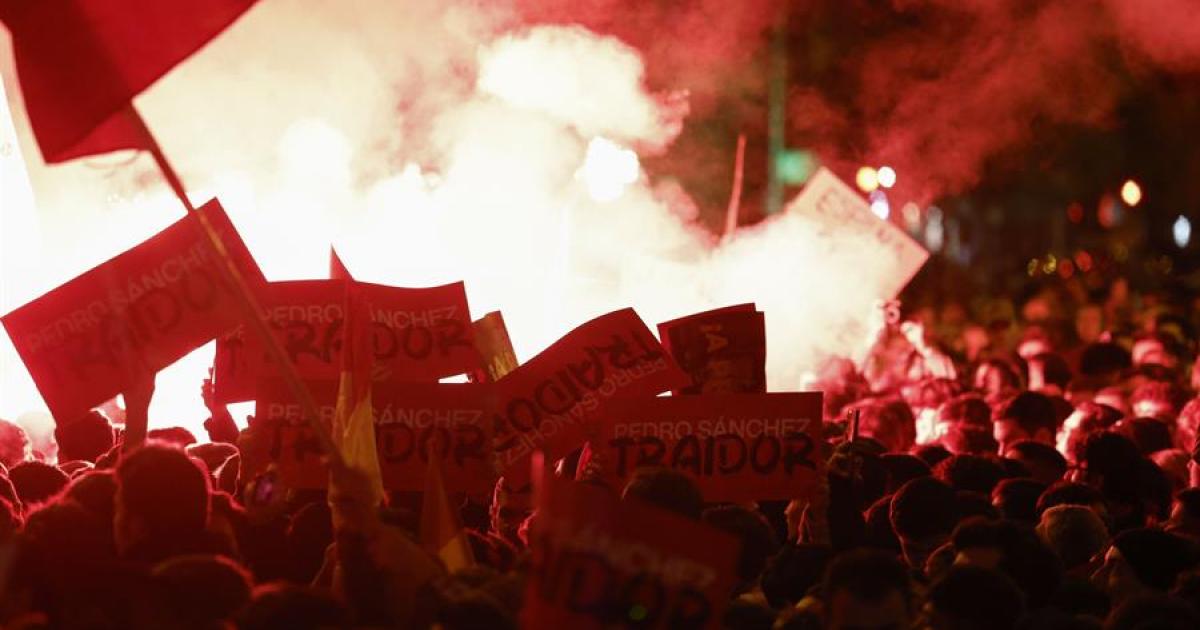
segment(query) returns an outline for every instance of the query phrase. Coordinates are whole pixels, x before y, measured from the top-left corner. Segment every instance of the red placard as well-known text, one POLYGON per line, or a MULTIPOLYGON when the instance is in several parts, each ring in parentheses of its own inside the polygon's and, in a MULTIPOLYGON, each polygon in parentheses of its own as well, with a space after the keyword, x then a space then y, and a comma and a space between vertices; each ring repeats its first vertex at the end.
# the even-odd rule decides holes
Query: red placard
POLYGON ((626 308, 596 318, 576 328, 538 355, 497 382, 498 399, 494 425, 496 434, 495 447, 505 479, 520 486, 529 479, 529 458, 534 450, 542 450, 549 461, 563 457, 586 440, 589 428, 609 401, 617 397, 652 397, 663 391, 684 386, 689 379, 667 354, 634 310, 626 308))
POLYGON ((675 394, 728 393, 760 393, 766 391, 766 343, 764 314, 755 310, 754 304, 743 304, 701 313, 659 324, 658 329, 663 345, 684 371, 691 376, 693 383, 675 394))
MULTIPOLYGON (((176 222, 149 239, 4 316, 4 326, 56 420, 70 420, 126 389, 128 385, 159 371, 205 343, 239 325, 243 311, 233 288, 226 282, 196 218, 188 216, 176 222)), ((217 201, 211 200, 200 209, 220 235, 229 254, 252 289, 258 291, 265 280, 241 238, 217 201)))
POLYGON ((685 517, 635 501, 622 501, 607 490, 586 484, 550 479, 540 500, 534 526, 530 532, 530 568, 521 616, 521 627, 583 629, 618 627, 661 628, 718 628, 732 592, 740 543, 734 536, 685 517))
POLYGON ((814 393, 719 394, 613 401, 605 411, 609 421, 604 424, 602 437, 591 444, 601 454, 605 474, 619 487, 639 466, 667 466, 693 476, 707 501, 733 502, 801 498, 814 489, 824 464, 820 454, 822 410, 822 394, 814 393))
MULTIPOLYGON (((375 380, 380 381, 436 382, 440 378, 470 372, 479 366, 479 358, 472 339, 471 324, 464 285, 460 282, 431 288, 401 288, 359 282, 371 312, 372 341, 375 357, 375 380)), ((341 361, 344 280, 306 280, 269 283, 263 305, 267 319, 303 379, 333 380, 338 377, 341 361)), ((259 339, 240 330, 218 341, 214 365, 214 394, 219 402, 226 403, 253 399, 259 379, 272 377, 273 365, 259 339)))
MULTIPOLYGON (((385 487, 390 490, 423 491, 430 454, 440 457, 446 489, 451 492, 485 493, 491 490, 496 478, 488 419, 492 401, 491 388, 485 384, 388 383, 375 385, 372 390, 377 444, 385 487)), ((319 444, 303 419, 301 407, 281 382, 271 380, 260 383, 256 403, 256 422, 266 422, 271 438, 270 455, 278 466, 281 480, 292 488, 324 488, 329 481, 319 444)), ((324 422, 331 423, 336 405, 337 383, 330 381, 309 383, 324 422)))

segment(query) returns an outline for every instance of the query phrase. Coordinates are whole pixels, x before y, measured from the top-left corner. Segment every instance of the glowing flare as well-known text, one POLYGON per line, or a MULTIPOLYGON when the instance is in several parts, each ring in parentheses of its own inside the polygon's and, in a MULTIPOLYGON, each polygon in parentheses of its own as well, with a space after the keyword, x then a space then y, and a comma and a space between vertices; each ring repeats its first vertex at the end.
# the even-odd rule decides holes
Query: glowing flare
POLYGON ((636 153, 602 137, 596 137, 589 143, 584 162, 577 174, 577 178, 584 182, 592 199, 599 202, 610 202, 620 198, 628 186, 636 182, 640 175, 640 163, 636 153))
POLYGON ((858 187, 865 192, 874 192, 879 186, 878 172, 874 168, 867 166, 860 167, 856 174, 855 181, 858 187))
POLYGON ((1140 185, 1135 181, 1131 179, 1125 182, 1122 187, 1120 193, 1121 199, 1130 207, 1136 207, 1142 199, 1143 195, 1140 185))

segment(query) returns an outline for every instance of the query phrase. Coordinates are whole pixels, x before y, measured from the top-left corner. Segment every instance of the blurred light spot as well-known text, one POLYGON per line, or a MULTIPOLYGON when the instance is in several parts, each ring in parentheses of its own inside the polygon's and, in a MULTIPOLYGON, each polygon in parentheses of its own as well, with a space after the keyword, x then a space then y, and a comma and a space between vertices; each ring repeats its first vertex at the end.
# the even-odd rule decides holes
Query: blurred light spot
POLYGON ((1172 229, 1173 239, 1178 248, 1186 248, 1190 241, 1191 233, 1191 224, 1187 216, 1179 215, 1173 224, 1172 229))
POLYGON ((1092 257, 1088 252, 1081 250, 1075 254, 1075 264, 1081 272, 1086 272, 1090 271, 1093 265, 1092 257))
POLYGON ((1064 279, 1068 279, 1073 276, 1075 269, 1073 262, 1069 259, 1064 259, 1058 262, 1058 274, 1064 279))
POLYGON ((857 170, 855 178, 855 182, 860 189, 865 192, 873 192, 879 187, 878 172, 873 168, 868 166, 864 166, 857 170))
POLYGON ((805 183, 816 169, 817 163, 817 157, 812 151, 804 150, 788 149, 778 153, 775 158, 775 166, 778 176, 786 183, 794 185, 801 185, 805 183))
POLYGON ((1026 270, 1028 276, 1034 276, 1037 272, 1040 265, 1039 259, 1033 258, 1028 262, 1026 270))
POLYGON ((894 186, 897 180, 897 175, 894 169, 889 166, 882 166, 877 172, 877 176, 876 178, 879 185, 885 188, 890 188, 894 186))
POLYGON ((1142 199, 1143 195, 1140 185, 1134 180, 1130 179, 1125 182, 1122 187, 1120 193, 1121 199, 1130 207, 1134 207, 1138 205, 1142 199))
POLYGON ((637 181, 640 175, 640 163, 636 153, 605 138, 599 136, 592 139, 589 143, 584 162, 575 176, 584 182, 591 197, 597 202, 608 202, 618 199, 629 185, 637 181))
POLYGON ((928 220, 925 229, 925 241, 927 246, 934 252, 940 252, 944 244, 944 236, 943 213, 938 207, 930 207, 928 210, 928 220))
POLYGON ((890 215, 890 205, 886 195, 880 190, 876 190, 870 194, 870 209, 879 219, 887 220, 890 215))
POLYGON ((1083 220, 1084 212, 1083 206, 1078 202, 1073 202, 1067 206, 1067 215, 1069 220, 1073 223, 1079 223, 1083 220))
POLYGON ((1058 262, 1056 258, 1053 254, 1049 254, 1042 268, 1044 273, 1048 275, 1054 273, 1057 267, 1058 262))
POLYGON ((910 201, 902 207, 901 213, 906 229, 911 233, 915 233, 920 229, 921 213, 921 208, 915 203, 910 201))
POLYGON ((1121 218, 1121 211, 1115 199, 1109 195, 1105 195, 1100 201, 1097 211, 1097 220, 1102 227, 1107 229, 1115 226, 1119 224, 1121 218))

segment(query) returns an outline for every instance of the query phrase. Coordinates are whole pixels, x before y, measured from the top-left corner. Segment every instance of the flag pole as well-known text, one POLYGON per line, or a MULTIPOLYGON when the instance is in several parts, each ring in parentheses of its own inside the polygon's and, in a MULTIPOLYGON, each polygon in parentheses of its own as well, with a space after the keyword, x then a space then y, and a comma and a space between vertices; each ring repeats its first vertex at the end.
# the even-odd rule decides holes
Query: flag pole
POLYGON ((225 279, 233 288, 246 320, 263 342, 271 358, 278 366, 285 382, 302 409, 306 420, 332 464, 342 464, 339 451, 335 448, 328 429, 321 424, 315 401, 306 385, 301 380, 293 364, 270 329, 254 296, 240 271, 230 256, 220 236, 207 217, 196 209, 188 197, 183 182, 169 161, 132 101, 128 108, 129 116, 144 137, 146 146, 164 178, 189 215, 196 218, 207 243, 219 262, 218 267, 225 279))

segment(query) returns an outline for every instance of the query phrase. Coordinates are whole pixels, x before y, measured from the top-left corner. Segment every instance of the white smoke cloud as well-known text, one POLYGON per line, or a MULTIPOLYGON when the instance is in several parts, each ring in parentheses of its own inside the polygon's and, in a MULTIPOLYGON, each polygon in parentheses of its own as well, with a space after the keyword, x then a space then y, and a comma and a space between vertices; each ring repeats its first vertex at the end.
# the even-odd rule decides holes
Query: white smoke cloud
MULTIPOLYGON (((669 182, 655 182, 621 165, 622 195, 598 202, 578 174, 596 135, 647 153, 663 147, 677 135, 685 107, 648 90, 639 54, 618 40, 574 26, 516 26, 507 13, 468 2, 362 0, 326 5, 293 0, 264 0, 224 35, 149 90, 138 103, 197 197, 219 196, 270 278, 323 277, 331 241, 356 277, 369 281, 415 286, 465 279, 474 315, 502 308, 520 358, 527 358, 593 315, 633 304, 648 324, 737 301, 755 300, 767 311, 771 386, 794 390, 801 374, 832 348, 821 337, 847 309, 866 309, 875 297, 863 274, 886 273, 886 261, 868 262, 852 242, 835 258, 819 254, 815 237, 785 220, 772 221, 718 248, 713 237, 688 219, 696 214, 685 194, 669 182)), ((180 214, 142 156, 122 167, 117 158, 102 158, 103 169, 73 163, 60 170, 42 167, 25 139, 46 239, 83 250, 66 256, 62 248, 23 252, 47 265, 26 296, 30 298, 144 238, 180 214)), ((160 375, 152 418, 197 428, 205 414, 197 393, 213 350, 206 347, 160 375)), ((35 404, 30 384, 10 388, 8 375, 0 412, 14 416, 35 404)))

